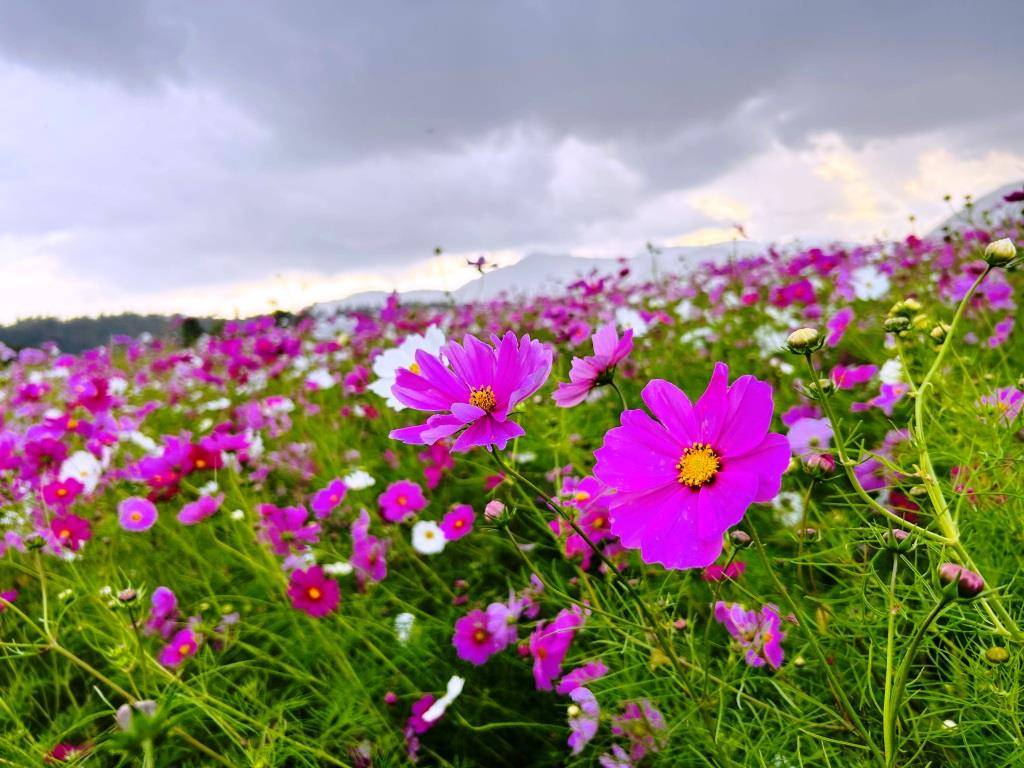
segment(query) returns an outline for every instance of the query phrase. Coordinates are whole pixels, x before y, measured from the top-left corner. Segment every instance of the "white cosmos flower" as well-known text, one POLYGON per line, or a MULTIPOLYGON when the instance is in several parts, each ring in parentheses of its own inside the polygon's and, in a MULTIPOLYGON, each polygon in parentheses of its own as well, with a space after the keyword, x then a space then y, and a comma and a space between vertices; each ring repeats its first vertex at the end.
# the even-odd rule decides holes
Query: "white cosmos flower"
POLYGON ((374 477, 364 470, 359 469, 350 473, 343 478, 343 481, 349 490, 362 490, 373 486, 376 482, 374 477))
POLYGON ((86 451, 77 451, 67 458, 62 465, 59 474, 59 479, 63 481, 69 478, 74 478, 83 485, 86 493, 91 494, 95 489, 102 474, 102 466, 99 460, 92 454, 86 451))
POLYGON ((772 502, 772 506, 775 508, 778 519, 785 525, 789 527, 794 527, 800 524, 803 519, 804 511, 803 497, 798 493, 785 491, 779 493, 772 502))
POLYGON ((395 616, 394 625, 396 636, 400 643, 405 644, 409 641, 415 621, 415 617, 412 613, 404 612, 395 616))
POLYGON ((452 676, 447 684, 446 693, 432 704, 422 715, 422 719, 429 723, 436 721, 445 713, 448 707, 461 693, 464 687, 465 679, 458 676, 452 676))
POLYGON ((885 296, 890 288, 890 281, 887 275, 870 265, 866 265, 853 271, 851 275, 851 282, 856 298, 863 300, 876 300, 885 296))
POLYGON ((334 378, 327 368, 321 367, 310 372, 306 378, 306 385, 318 390, 326 390, 332 388, 336 383, 334 378))
POLYGON ((391 391, 396 379, 398 369, 403 368, 418 372, 415 355, 419 349, 436 356, 446 341, 444 333, 435 326, 430 326, 423 335, 415 334, 407 336, 399 346, 385 351, 374 360, 372 370, 378 378, 368 386, 369 390, 386 399, 387 406, 396 411, 401 411, 406 407, 394 397, 391 391))
POLYGON ((438 554, 444 550, 446 542, 445 535, 437 523, 433 521, 419 520, 412 527, 412 546, 417 552, 427 555, 438 554))
POLYGON ((623 329, 632 329, 634 337, 637 338, 644 336, 649 329, 649 325, 638 311, 627 307, 619 307, 615 313, 616 324, 623 329))
POLYGON ((337 561, 322 565, 322 570, 330 576, 345 576, 351 574, 353 570, 353 566, 348 561, 337 561))
POLYGON ((897 358, 891 358, 882 365, 879 371, 878 376, 882 383, 887 384, 895 384, 902 383, 904 379, 902 362, 897 358))

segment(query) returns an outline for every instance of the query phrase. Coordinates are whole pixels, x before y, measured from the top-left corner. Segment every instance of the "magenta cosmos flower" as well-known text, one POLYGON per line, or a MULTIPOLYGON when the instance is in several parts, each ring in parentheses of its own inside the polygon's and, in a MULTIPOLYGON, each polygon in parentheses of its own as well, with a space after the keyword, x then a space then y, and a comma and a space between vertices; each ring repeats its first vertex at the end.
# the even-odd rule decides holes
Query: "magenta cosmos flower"
POLYGON ((74 552, 78 551, 84 543, 90 539, 92 534, 90 525, 88 521, 74 514, 63 514, 53 518, 50 524, 51 532, 60 546, 74 552))
POLYGON ((596 455, 595 476, 617 491, 611 503, 611 530, 626 548, 639 548, 644 561, 675 569, 704 567, 713 563, 722 551, 723 532, 740 521, 751 503, 769 501, 780 491, 782 475, 789 463, 790 451, 785 436, 768 432, 773 410, 771 386, 747 374, 728 386, 728 367, 718 362, 705 392, 695 404, 676 386, 664 380, 652 380, 644 389, 641 397, 657 420, 642 410, 627 410, 621 414, 621 426, 609 431, 596 455))
POLYGON ((416 483, 406 480, 401 480, 390 484, 384 492, 379 496, 378 500, 383 518, 389 522, 400 522, 413 515, 424 508, 427 503, 421 487, 416 483))
POLYGON ((319 519, 323 519, 329 516, 345 498, 347 491, 347 486, 342 480, 335 478, 324 488, 316 492, 313 497, 311 504, 311 508, 315 514, 319 519))
POLYGON ((158 516, 157 510, 154 504, 147 499, 139 497, 131 497, 122 501, 118 508, 120 525, 127 531, 136 532, 146 531, 154 525, 158 516))
POLYGON ((769 604, 763 605, 759 611, 747 610, 740 604, 718 601, 714 609, 714 618, 724 626, 737 643, 745 652, 745 660, 749 666, 760 667, 766 664, 777 670, 781 665, 784 657, 784 652, 781 644, 787 634, 781 629, 781 618, 776 607, 769 604))
POLYGON ((287 591, 293 607, 304 612, 313 617, 321 617, 330 613, 336 609, 340 601, 340 588, 336 581, 326 576, 320 566, 313 565, 309 569, 292 571, 287 591))
POLYGON ((224 494, 218 494, 215 496, 201 496, 198 500, 184 505, 177 518, 182 525, 194 525, 211 516, 217 512, 223 502, 224 498, 224 494))
POLYGON ((399 369, 392 394, 407 407, 435 413, 425 423, 391 431, 391 438, 410 444, 432 444, 444 438, 458 435, 451 450, 461 453, 476 446, 505 448, 509 440, 526 434, 521 426, 508 418, 516 405, 535 393, 547 380, 552 364, 552 352, 550 347, 525 335, 519 340, 510 330, 501 339, 493 335, 491 346, 470 335, 465 336, 462 344, 448 342, 437 357, 418 349, 414 366, 409 369, 399 369))
POLYGON ((160 652, 158 656, 159 662, 165 666, 172 667, 179 666, 182 662, 196 654, 199 646, 199 638, 191 628, 186 628, 177 632, 160 652))
POLYGON ((570 609, 563 609, 550 623, 540 622, 529 639, 529 649, 533 659, 533 671, 536 688, 540 690, 551 690, 555 679, 562 674, 562 663, 569 649, 577 631, 583 625, 583 618, 579 608, 575 605, 570 609))
POLYGON ((601 327, 592 337, 594 355, 582 358, 573 357, 568 383, 560 383, 557 390, 552 396, 559 407, 572 407, 581 403, 594 388, 611 382, 616 365, 629 354, 632 349, 633 329, 626 330, 620 340, 614 322, 601 327))
POLYGON ((466 504, 455 504, 443 518, 440 525, 447 541, 454 541, 463 537, 471 532, 475 519, 475 514, 471 506, 466 504))

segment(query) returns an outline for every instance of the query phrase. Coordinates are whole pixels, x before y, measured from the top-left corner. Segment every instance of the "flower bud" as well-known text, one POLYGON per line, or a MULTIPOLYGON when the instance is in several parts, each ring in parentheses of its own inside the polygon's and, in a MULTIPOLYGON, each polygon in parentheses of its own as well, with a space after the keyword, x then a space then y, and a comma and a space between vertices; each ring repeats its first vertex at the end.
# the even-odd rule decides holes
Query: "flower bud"
POLYGON ((958 564, 948 562, 941 565, 939 569, 939 580, 948 589, 953 591, 946 593, 952 597, 958 596, 964 599, 971 599, 978 596, 985 588, 984 580, 980 575, 958 564))
POLYGON ((123 604, 128 604, 134 602, 138 596, 137 590, 131 588, 127 588, 118 592, 117 599, 123 604))
POLYGON ((949 325, 941 323, 933 327, 928 336, 937 344, 942 344, 946 339, 949 329, 949 325))
POLYGON ((1010 655, 1006 648, 999 646, 993 646, 986 650, 985 657, 988 662, 994 664, 1001 664, 1005 663, 1009 660, 1010 655))
POLYGON ((829 454, 812 454, 805 459, 805 467, 812 475, 821 476, 831 475, 835 470, 836 463, 834 458, 829 454))
POLYGON ((730 532, 729 536, 732 543, 736 548, 746 548, 750 546, 752 542, 752 539, 749 534, 742 530, 737 529, 730 532))
POLYGON ((496 499, 494 499, 487 503, 484 510, 484 514, 486 518, 493 521, 498 519, 503 515, 505 508, 504 503, 496 499))
POLYGON ((1005 238, 989 243, 984 252, 984 258, 989 265, 994 267, 1005 266, 1015 259, 1017 254, 1017 250, 1012 240, 1008 238, 1005 238))
POLYGON ((884 321, 884 328, 886 332, 898 334, 907 330, 911 327, 911 319, 902 315, 896 315, 888 318, 884 321))
POLYGON ((804 355, 812 353, 822 347, 824 343, 824 339, 816 329, 810 328, 801 328, 791 333, 787 339, 786 347, 791 353, 804 355))
POLYGON ((817 381, 817 389, 823 394, 827 395, 833 392, 835 387, 834 382, 831 378, 822 378, 817 381))

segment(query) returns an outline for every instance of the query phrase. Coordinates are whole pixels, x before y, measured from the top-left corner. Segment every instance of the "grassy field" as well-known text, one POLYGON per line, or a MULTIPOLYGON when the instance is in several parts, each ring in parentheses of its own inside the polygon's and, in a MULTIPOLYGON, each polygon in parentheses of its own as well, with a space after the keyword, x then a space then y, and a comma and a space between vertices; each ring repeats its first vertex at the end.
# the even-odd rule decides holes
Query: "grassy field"
POLYGON ((0 461, 4 535, 0 565, 0 765, 193 766, 503 766, 992 766, 1024 764, 1020 719, 1022 612, 1024 342, 1013 326, 1021 281, 1012 247, 988 244, 1020 235, 1019 206, 964 223, 943 240, 905 240, 859 248, 792 250, 693 270, 691 276, 637 286, 625 276, 583 278, 559 295, 439 308, 390 304, 378 313, 237 322, 185 349, 130 339, 72 357, 53 349, 23 350, 3 367, 0 461))

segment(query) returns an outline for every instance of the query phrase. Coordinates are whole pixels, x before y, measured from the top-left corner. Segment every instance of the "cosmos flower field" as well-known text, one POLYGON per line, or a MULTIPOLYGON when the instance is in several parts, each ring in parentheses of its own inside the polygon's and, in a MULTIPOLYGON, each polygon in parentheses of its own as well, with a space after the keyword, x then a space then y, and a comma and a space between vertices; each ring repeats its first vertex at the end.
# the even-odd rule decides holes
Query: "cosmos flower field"
POLYGON ((584 276, 555 295, 448 306, 407 305, 393 297, 382 310, 230 321, 186 347, 169 340, 116 338, 106 347, 71 356, 53 348, 3 350, 0 450, 3 537, 0 546, 0 765, 147 766, 869 766, 1024 765, 1020 720, 1024 518, 1024 343, 1014 322, 1022 283, 1014 243, 1021 240, 1020 198, 970 219, 941 237, 842 247, 775 250, 639 285, 628 272, 584 276))

